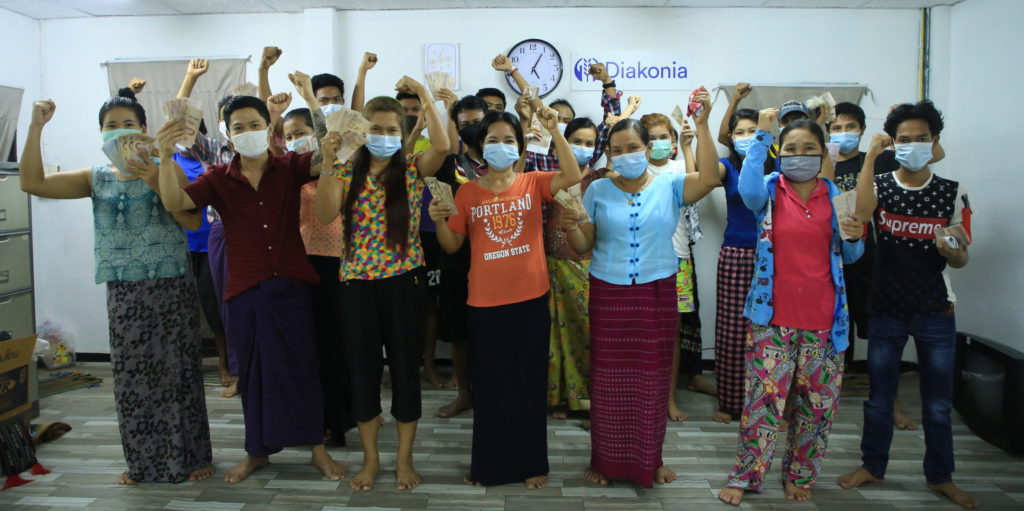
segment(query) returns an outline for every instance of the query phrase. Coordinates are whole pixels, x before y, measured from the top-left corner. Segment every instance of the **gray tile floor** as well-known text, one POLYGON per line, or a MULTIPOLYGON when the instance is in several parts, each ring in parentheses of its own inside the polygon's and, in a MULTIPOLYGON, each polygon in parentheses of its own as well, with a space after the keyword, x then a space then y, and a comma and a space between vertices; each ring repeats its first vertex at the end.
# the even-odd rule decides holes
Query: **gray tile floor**
MULTIPOLYGON (((396 435, 391 421, 381 435, 384 470, 374 491, 356 494, 345 482, 326 481, 308 464, 309 452, 291 448, 272 458, 272 465, 240 484, 230 486, 222 480, 223 472, 243 455, 243 425, 239 399, 220 399, 217 387, 206 387, 217 474, 212 480, 174 485, 152 484, 120 488, 114 481, 124 468, 110 384, 98 388, 75 391, 43 399, 40 421, 64 420, 75 428, 69 435, 39 449, 38 457, 54 473, 37 477, 33 483, 0 493, 0 509, 10 511, 76 508, 122 510, 158 509, 175 510, 320 510, 357 509, 392 510, 406 509, 515 510, 666 510, 727 509, 714 498, 734 460, 737 425, 719 425, 709 419, 715 401, 707 396, 681 391, 681 401, 691 418, 682 424, 670 423, 664 453, 666 462, 680 474, 678 482, 650 490, 623 483, 604 488, 589 485, 582 477, 589 459, 589 435, 574 422, 549 420, 549 439, 552 487, 531 492, 519 485, 485 488, 465 486, 461 480, 468 468, 472 414, 448 420, 433 418, 433 411, 452 397, 452 391, 423 390, 424 410, 429 413, 420 424, 415 457, 425 484, 410 492, 397 492, 393 470, 396 435)), ((845 396, 831 438, 828 456, 812 502, 796 504, 785 501, 780 486, 771 485, 761 495, 748 495, 741 509, 756 510, 780 509, 854 511, 959 509, 926 489, 921 472, 922 432, 896 432, 890 468, 886 483, 857 490, 840 490, 834 483, 835 475, 858 466, 863 397, 845 396)), ((956 481, 977 496, 983 510, 1024 510, 1024 459, 1014 458, 977 438, 955 417, 956 481)), ((917 377, 911 373, 904 376, 900 394, 911 413, 918 416, 917 377)), ((350 447, 332 449, 333 456, 358 469, 362 454, 350 447)), ((109 363, 80 364, 80 368, 110 381, 109 363)), ((347 437, 351 446, 359 443, 354 431, 347 437)))

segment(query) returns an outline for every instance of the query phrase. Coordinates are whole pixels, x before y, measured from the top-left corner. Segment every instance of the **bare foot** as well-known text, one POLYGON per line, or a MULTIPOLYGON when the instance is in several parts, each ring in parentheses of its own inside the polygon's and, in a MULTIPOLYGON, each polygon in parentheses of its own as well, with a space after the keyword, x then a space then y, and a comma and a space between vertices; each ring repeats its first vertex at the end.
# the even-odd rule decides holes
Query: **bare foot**
POLYGON ((675 402, 670 400, 669 405, 668 416, 671 421, 676 422, 681 422, 685 421, 688 417, 687 412, 681 410, 675 402))
POLYGON ((458 415, 464 411, 472 408, 472 400, 468 397, 459 394, 450 404, 440 408, 436 413, 436 416, 440 418, 451 418, 458 415))
POLYGON ((444 388, 450 390, 458 390, 459 388, 458 382, 456 378, 454 376, 446 382, 443 387, 444 388))
POLYGON ((433 367, 424 367, 424 379, 430 383, 436 388, 444 388, 448 381, 439 375, 433 367))
POLYGON ((342 464, 332 459, 332 458, 326 450, 325 446, 321 444, 312 448, 312 455, 311 464, 322 472, 324 476, 333 481, 338 481, 342 479, 347 472, 347 468, 342 464))
POLYGON ((847 489, 856 488, 866 483, 880 483, 883 481, 875 477, 862 467, 861 467, 852 472, 841 475, 836 480, 837 484, 842 488, 847 489))
POLYGON ((471 479, 469 474, 464 475, 464 482, 469 485, 474 486, 482 486, 481 484, 471 479))
POLYGON ((784 489, 787 500, 806 501, 811 500, 811 491, 808 489, 800 488, 798 487, 790 481, 784 481, 784 489))
POLYGON ((724 488, 718 493, 718 497, 721 501, 734 506, 739 506, 743 500, 744 494, 744 490, 740 488, 724 488))
POLYGON ((719 423, 728 424, 732 421, 732 416, 730 413, 720 410, 716 410, 712 415, 712 420, 719 423))
POLYGON ((118 484, 123 485, 134 485, 137 483, 129 477, 127 473, 122 473, 118 479, 118 484))
POLYGON ((603 486, 607 486, 609 484, 609 480, 601 473, 597 471, 590 467, 585 473, 585 477, 589 482, 603 486))
POLYGON ((417 487, 422 483, 422 479, 413 467, 411 460, 399 463, 396 470, 397 488, 399 491, 410 490, 417 487))
POLYGON ((905 412, 897 400, 894 404, 894 422, 897 429, 902 430, 917 430, 918 426, 914 420, 905 412))
POLYGON ((382 426, 386 424, 386 419, 382 416, 384 415, 378 415, 377 418, 378 425, 382 426))
POLYGON ((218 369, 221 386, 227 387, 230 386, 233 380, 228 368, 226 365, 221 366, 219 365, 218 369))
POLYGON ((258 457, 246 456, 242 461, 225 472, 225 481, 232 484, 237 483, 245 479, 253 472, 269 464, 269 457, 258 457))
POLYGON ((560 407, 552 412, 552 418, 560 420, 566 420, 569 416, 569 412, 568 408, 564 407, 560 407))
POLYGON ((709 380, 698 374, 693 376, 687 386, 687 390, 700 393, 706 394, 710 396, 717 396, 717 392, 715 386, 709 380))
POLYGON ((524 481, 525 487, 530 490, 543 489, 549 485, 549 480, 547 474, 539 476, 528 478, 524 481))
POLYGON ((237 396, 239 392, 238 389, 237 380, 228 386, 220 392, 221 397, 226 398, 231 398, 237 396))
POLYGON ((953 502, 966 509, 973 509, 977 506, 977 502, 966 492, 960 489, 951 482, 935 484, 928 483, 927 486, 930 489, 943 495, 953 502))
POLYGON ((199 481, 207 479, 211 477, 214 472, 214 468, 211 466, 206 466, 208 467, 201 468, 190 473, 188 480, 191 481, 199 481))
POLYGON ((656 470, 654 479, 657 484, 661 485, 670 483, 674 482, 677 478, 677 474, 666 466, 662 466, 656 470))
POLYGON ((375 483, 375 479, 380 469, 379 461, 371 462, 364 462, 362 469, 350 481, 350 485, 353 489, 363 491, 369 491, 373 489, 375 483))

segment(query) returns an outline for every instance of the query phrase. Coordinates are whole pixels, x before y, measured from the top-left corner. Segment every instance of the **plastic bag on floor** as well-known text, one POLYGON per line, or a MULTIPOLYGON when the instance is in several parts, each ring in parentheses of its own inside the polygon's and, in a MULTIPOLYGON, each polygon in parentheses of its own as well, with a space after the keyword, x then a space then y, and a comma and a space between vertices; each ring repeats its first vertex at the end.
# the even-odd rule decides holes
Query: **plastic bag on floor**
POLYGON ((75 364, 75 348, 74 337, 72 333, 55 322, 44 320, 37 330, 37 352, 48 368, 53 369, 71 366, 75 364))

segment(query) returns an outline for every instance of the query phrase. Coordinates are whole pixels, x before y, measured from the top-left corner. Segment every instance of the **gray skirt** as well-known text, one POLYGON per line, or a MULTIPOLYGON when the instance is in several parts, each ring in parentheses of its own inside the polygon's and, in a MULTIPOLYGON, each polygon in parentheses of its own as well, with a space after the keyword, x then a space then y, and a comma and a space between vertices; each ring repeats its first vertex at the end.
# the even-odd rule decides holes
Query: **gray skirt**
POLYGON ((193 277, 185 275, 180 277, 128 282, 107 282, 107 302, 116 407, 122 444, 130 478, 137 482, 179 482, 187 480, 191 472, 211 465, 212 453, 204 391, 200 345, 199 302, 193 277))

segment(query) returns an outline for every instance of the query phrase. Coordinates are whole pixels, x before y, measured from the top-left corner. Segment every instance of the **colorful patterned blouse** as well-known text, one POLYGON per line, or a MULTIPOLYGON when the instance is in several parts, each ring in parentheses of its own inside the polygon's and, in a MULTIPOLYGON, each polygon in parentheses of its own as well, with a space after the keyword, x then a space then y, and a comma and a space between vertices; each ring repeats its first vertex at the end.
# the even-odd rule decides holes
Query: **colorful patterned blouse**
MULTIPOLYGON (((351 245, 342 258, 339 274, 340 281, 355 280, 374 280, 397 276, 424 265, 424 257, 419 234, 424 183, 419 177, 416 157, 411 157, 406 173, 406 189, 410 217, 406 250, 403 254, 387 244, 387 223, 385 209, 385 185, 373 176, 367 176, 366 184, 358 198, 353 210, 351 245)), ((349 162, 342 167, 336 163, 334 176, 343 182, 347 189, 351 184, 353 169, 349 162)))

